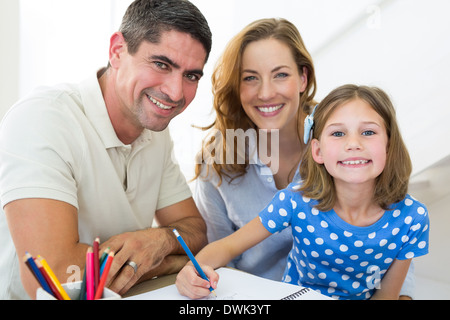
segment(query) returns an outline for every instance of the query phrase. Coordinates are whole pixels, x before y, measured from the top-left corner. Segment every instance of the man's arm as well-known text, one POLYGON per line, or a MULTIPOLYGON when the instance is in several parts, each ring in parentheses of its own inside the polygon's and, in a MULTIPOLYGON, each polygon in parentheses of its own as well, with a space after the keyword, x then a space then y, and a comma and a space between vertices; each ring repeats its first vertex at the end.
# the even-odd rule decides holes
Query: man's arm
POLYGON ((25 289, 31 298, 35 298, 36 290, 39 285, 24 263, 22 263, 22 258, 27 250, 34 256, 40 255, 45 258, 58 278, 62 283, 67 282, 67 267, 71 265, 78 265, 83 273, 85 262, 86 252, 88 245, 79 243, 77 215, 77 209, 71 205, 60 201, 45 199, 23 199, 8 203, 4 208, 11 235, 14 242, 19 261, 21 279, 25 289))
POLYGON ((176 228, 181 234, 192 251, 196 253, 207 243, 206 232, 206 226, 192 198, 188 199, 159 210, 154 214, 159 227, 117 235, 102 244, 102 248, 108 247, 116 253, 107 284, 111 290, 123 294, 135 284, 143 280, 160 275, 178 272, 187 261, 183 250, 173 234, 172 229, 176 228), (133 261, 139 266, 135 275, 134 269, 126 265, 126 261, 133 261))
MULTIPOLYGON (((113 237, 101 245, 102 249, 108 246, 117 254, 109 275, 116 276, 110 287, 114 290, 123 294, 143 276, 143 280, 158 275, 177 272, 183 267, 187 260, 185 256, 177 254, 183 253, 171 230, 172 226, 179 229, 188 242, 194 252, 198 252, 206 243, 206 227, 191 198, 158 211, 156 215, 162 227, 121 234, 113 237), (132 260, 139 265, 138 271, 135 276, 133 268, 124 265, 127 260, 132 260)), ((24 199, 14 201, 6 205, 4 209, 12 237, 19 259, 28 251, 34 256, 39 255, 45 257, 55 274, 62 283, 67 282, 67 268, 71 265, 79 266, 82 274, 84 270, 86 251, 89 245, 79 243, 78 226, 78 218, 76 208, 64 202, 46 199, 24 199)), ((30 297, 35 298, 36 291, 38 284, 24 263, 20 263, 20 272, 23 285, 30 297)))

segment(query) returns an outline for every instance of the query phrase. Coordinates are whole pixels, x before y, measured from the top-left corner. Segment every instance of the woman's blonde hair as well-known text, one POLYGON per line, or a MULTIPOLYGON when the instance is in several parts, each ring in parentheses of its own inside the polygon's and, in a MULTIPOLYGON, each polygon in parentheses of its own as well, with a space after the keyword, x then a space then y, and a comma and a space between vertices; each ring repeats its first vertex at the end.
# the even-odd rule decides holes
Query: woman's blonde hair
MULTIPOLYGON (((395 110, 387 94, 379 88, 353 85, 344 85, 334 90, 317 106, 314 116, 314 124, 312 132, 312 139, 320 139, 321 134, 328 119, 336 108, 355 99, 360 99, 366 102, 383 118, 388 138, 387 158, 384 170, 376 179, 374 194, 374 201, 382 208, 387 210, 390 205, 400 201, 406 196, 412 165, 408 151, 403 140, 397 123, 395 110)), ((324 165, 316 163, 312 158, 311 143, 309 143, 301 161, 300 172, 303 181, 299 190, 307 197, 318 200, 317 209, 324 211, 332 210, 336 200, 336 193, 333 178, 327 171, 324 165)))
MULTIPOLYGON (((276 39, 287 45, 290 49, 298 67, 299 74, 303 75, 303 68, 307 68, 307 86, 305 90, 300 96, 300 107, 297 115, 299 140, 303 130, 303 126, 301 122, 302 114, 309 113, 311 107, 314 103, 314 96, 316 92, 316 84, 315 73, 312 59, 304 44, 298 29, 290 22, 284 19, 262 19, 249 24, 230 41, 221 57, 218 61, 212 76, 212 88, 214 99, 213 106, 216 113, 216 118, 213 124, 201 129, 206 130, 213 128, 216 133, 220 132, 224 138, 227 129, 243 130, 256 129, 255 125, 245 113, 240 100, 240 87, 242 63, 242 56, 245 49, 251 42, 266 39, 276 39)), ((226 157, 227 151, 231 149, 234 153, 233 159, 236 159, 237 148, 229 146, 225 143, 225 138, 219 140, 209 135, 203 143, 202 148, 196 158, 195 179, 200 176, 202 169, 202 164, 206 162, 210 164, 219 177, 221 184, 223 175, 233 179, 245 174, 248 166, 247 156, 244 164, 236 163, 218 163, 214 161, 209 161, 203 157, 205 149, 221 152, 223 157, 226 157)))

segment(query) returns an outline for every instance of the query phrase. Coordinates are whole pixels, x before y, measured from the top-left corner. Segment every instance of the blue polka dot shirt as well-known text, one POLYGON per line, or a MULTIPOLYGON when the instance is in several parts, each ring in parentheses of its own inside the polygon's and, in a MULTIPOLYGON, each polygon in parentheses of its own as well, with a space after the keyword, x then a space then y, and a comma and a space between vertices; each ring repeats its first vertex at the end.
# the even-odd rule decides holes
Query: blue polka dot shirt
POLYGON ((260 214, 261 223, 272 233, 276 233, 290 226, 292 227, 293 245, 287 259, 287 264, 283 278, 284 282, 310 287, 323 294, 339 299, 369 299, 376 289, 380 288, 380 282, 394 259, 404 260, 428 254, 429 224, 429 216, 425 206, 408 195, 400 202, 392 205, 376 223, 366 227, 353 226, 341 219, 334 210, 322 212, 314 208, 318 201, 304 197, 298 190, 298 183, 294 183, 276 194, 269 205, 260 214))

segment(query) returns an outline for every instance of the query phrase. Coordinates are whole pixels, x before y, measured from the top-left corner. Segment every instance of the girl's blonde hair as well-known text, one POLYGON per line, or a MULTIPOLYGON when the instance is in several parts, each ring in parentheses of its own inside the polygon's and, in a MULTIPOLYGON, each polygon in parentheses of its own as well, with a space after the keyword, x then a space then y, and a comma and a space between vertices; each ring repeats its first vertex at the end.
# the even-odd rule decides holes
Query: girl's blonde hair
MULTIPOLYGON (((249 24, 230 41, 221 57, 218 61, 212 76, 212 83, 214 100, 213 105, 216 115, 214 123, 208 127, 202 129, 207 130, 212 128, 219 131, 224 138, 227 129, 241 129, 245 131, 251 128, 256 129, 255 125, 245 113, 240 100, 240 87, 242 63, 242 55, 247 46, 252 42, 265 39, 276 39, 287 45, 290 49, 298 67, 299 74, 303 75, 303 67, 307 68, 307 86, 305 90, 300 96, 300 106, 297 116, 298 135, 300 139, 303 130, 302 115, 310 112, 310 107, 315 104, 313 100, 316 92, 316 84, 315 73, 312 59, 304 44, 298 29, 290 22, 284 19, 262 19, 249 24)), ((237 147, 228 147, 223 138, 220 142, 212 137, 207 137, 202 146, 202 150, 197 154, 194 180, 200 176, 202 169, 202 164, 208 159, 203 159, 204 150, 219 150, 225 158, 229 149, 234 150, 234 160, 237 156, 237 147)), ((221 183, 223 174, 233 179, 245 174, 248 166, 248 158, 244 164, 234 163, 222 163, 212 162, 212 167, 219 177, 221 183)))
MULTIPOLYGON (((387 94, 379 88, 353 85, 344 85, 334 90, 318 105, 314 115, 314 124, 312 132, 312 139, 320 139, 321 134, 328 119, 336 108, 355 99, 360 99, 366 102, 383 118, 388 138, 387 158, 384 170, 376 179, 374 194, 374 201, 386 211, 391 204, 401 201, 406 195, 408 189, 409 179, 412 169, 411 159, 403 140, 397 123, 395 110, 387 94)), ((300 174, 303 180, 302 185, 299 190, 307 197, 318 200, 317 209, 324 211, 328 211, 332 209, 336 201, 336 193, 333 178, 327 171, 324 165, 316 163, 312 158, 311 143, 309 143, 301 161, 300 174)))

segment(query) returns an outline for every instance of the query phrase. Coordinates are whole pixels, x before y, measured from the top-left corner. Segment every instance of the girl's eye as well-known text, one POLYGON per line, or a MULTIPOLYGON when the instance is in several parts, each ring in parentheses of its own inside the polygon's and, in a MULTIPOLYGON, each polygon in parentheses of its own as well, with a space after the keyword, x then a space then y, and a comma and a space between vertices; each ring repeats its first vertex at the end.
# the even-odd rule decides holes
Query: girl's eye
POLYGON ((333 132, 332 135, 332 136, 337 137, 343 137, 344 135, 344 133, 343 132, 335 131, 337 132, 333 132))
POLYGON ((363 132, 362 135, 365 136, 371 136, 375 134, 375 132, 371 130, 367 130, 363 132))

